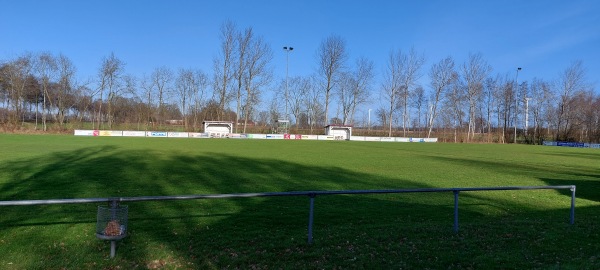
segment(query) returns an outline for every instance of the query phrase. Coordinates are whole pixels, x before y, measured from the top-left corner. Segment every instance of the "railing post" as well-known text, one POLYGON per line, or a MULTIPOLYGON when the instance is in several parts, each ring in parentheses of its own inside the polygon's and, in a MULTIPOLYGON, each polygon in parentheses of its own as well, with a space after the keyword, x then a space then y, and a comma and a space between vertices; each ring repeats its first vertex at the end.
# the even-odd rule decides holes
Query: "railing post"
POLYGON ((571 188, 572 195, 571 197, 571 201, 570 218, 570 224, 573 225, 575 220, 575 198, 576 186, 573 185, 571 188))
POLYGON ((309 212, 308 231, 308 243, 309 245, 312 244, 313 240, 313 231, 314 211, 314 200, 316 196, 316 194, 312 193, 310 195, 309 193, 310 201, 309 212))
POLYGON ((458 215, 458 213, 459 215, 458 208, 459 191, 455 190, 453 191, 454 197, 454 232, 457 233, 458 233, 459 226, 459 222, 458 215))
MULTIPOLYGON (((117 209, 118 205, 119 207, 119 201, 116 199, 114 198, 109 201, 109 206, 111 209, 111 219, 114 220, 117 218, 117 213, 116 215, 117 209)), ((116 240, 112 240, 110 241, 111 247, 110 254, 110 258, 114 258, 116 254, 116 240)))

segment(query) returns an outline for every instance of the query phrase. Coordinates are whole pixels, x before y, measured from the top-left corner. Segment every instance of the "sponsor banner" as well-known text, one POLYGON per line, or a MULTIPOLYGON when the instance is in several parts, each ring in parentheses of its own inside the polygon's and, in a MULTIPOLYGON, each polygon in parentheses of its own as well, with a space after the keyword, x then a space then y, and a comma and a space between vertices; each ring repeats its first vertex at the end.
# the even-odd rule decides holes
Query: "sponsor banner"
POLYGON ((438 138, 424 138, 423 141, 429 143, 434 143, 438 141, 438 138))
POLYGON ((284 139, 284 134, 267 134, 266 137, 266 139, 284 139))
POLYGON ((412 142, 424 142, 424 139, 422 138, 409 138, 409 141, 412 142))
POLYGON ((122 136, 129 137, 145 137, 146 135, 147 134, 143 131, 123 131, 122 134, 122 136))
POLYGON ((584 144, 583 143, 575 142, 565 142, 559 141, 558 143, 557 141, 557 146, 568 147, 578 147, 583 148, 584 146, 584 144))
POLYGON ((396 140, 396 138, 392 137, 382 137, 381 136, 380 141, 385 142, 395 142, 396 140))
POLYGON ((367 137, 369 136, 363 138, 365 139, 363 140, 368 141, 381 141, 381 137, 367 137))
POLYGON ((318 140, 318 135, 301 135, 301 139, 304 140, 318 140))
MULTIPOLYGON (((229 138, 239 139, 242 138, 242 134, 236 133, 229 133, 228 135, 228 139, 229 138)), ((244 137, 245 139, 245 135, 244 133, 244 137)))
POLYGON ((587 144, 587 147, 592 148, 600 149, 600 144, 587 144))
POLYGON ((74 130, 74 135, 77 136, 98 136, 98 131, 96 130, 74 130))
POLYGON ((266 139, 267 137, 267 135, 265 134, 247 134, 248 136, 248 138, 253 139, 266 139))
POLYGON ((395 137, 395 141, 398 142, 409 142, 411 141, 410 139, 412 138, 400 137, 395 137))
POLYGON ((330 135, 317 135, 317 139, 320 140, 334 140, 335 138, 334 136, 330 135))
POLYGON ((121 131, 102 130, 100 130, 98 136, 122 136, 123 132, 121 131))
POLYGON ((209 138, 209 134, 207 133, 188 133, 188 137, 191 138, 209 138))
POLYGON ((147 133, 146 131, 146 136, 149 137, 167 137, 168 135, 168 133, 166 132, 150 131, 148 131, 147 133))
POLYGON ((189 133, 185 132, 168 132, 167 135, 167 137, 176 138, 187 138, 189 137, 189 133))
POLYGON ((229 135, 229 133, 213 132, 208 132, 210 138, 227 138, 229 135))
POLYGON ((557 142, 553 141, 543 141, 543 145, 546 146, 557 146, 557 142))
POLYGON ((293 135, 293 138, 296 140, 301 140, 302 139, 302 135, 300 134, 297 134, 293 135))
POLYGON ((284 134, 284 139, 289 140, 290 138, 290 134, 284 134))
POLYGON ((365 137, 363 136, 351 136, 350 139, 352 141, 365 141, 365 137))

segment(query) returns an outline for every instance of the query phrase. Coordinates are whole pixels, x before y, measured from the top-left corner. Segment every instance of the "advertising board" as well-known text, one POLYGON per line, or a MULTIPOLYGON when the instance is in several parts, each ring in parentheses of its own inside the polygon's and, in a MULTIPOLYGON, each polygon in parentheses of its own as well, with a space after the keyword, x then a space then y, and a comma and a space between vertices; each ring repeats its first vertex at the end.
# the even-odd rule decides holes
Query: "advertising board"
POLYGON ((266 137, 266 139, 284 139, 284 134, 267 134, 266 137))
POLYGON ((335 138, 335 136, 331 135, 316 135, 318 136, 318 140, 334 140, 335 138))
POLYGON ((267 137, 267 135, 265 134, 247 134, 247 138, 252 139, 266 139, 267 137))
POLYGON ((123 132, 122 136, 127 137, 145 137, 146 135, 147 134, 143 131, 123 131, 123 132))
POLYGON ((168 133, 167 132, 153 131, 148 131, 147 133, 146 131, 146 136, 149 137, 167 137, 168 135, 168 133))
POLYGON ((98 136, 111 136, 113 137, 118 136, 122 136, 123 132, 121 131, 104 130, 100 130, 98 136))
POLYGON ((209 138, 209 134, 207 133, 188 133, 188 137, 191 138, 209 138))
POLYGON ((318 135, 301 135, 301 139, 304 140, 318 140, 318 135))
POLYGON ((97 136, 97 130, 74 130, 74 135, 77 136, 97 136))
POLYGON ((167 137, 174 138, 187 138, 189 137, 189 133, 185 132, 168 132, 167 135, 167 137))

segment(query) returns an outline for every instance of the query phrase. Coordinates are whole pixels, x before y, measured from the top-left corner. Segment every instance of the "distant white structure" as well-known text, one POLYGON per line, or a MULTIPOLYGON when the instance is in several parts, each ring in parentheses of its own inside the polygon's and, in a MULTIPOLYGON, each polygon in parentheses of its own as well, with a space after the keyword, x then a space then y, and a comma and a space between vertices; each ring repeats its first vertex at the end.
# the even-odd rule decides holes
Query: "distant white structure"
POLYGON ((206 133, 212 138, 219 138, 228 137, 229 134, 233 132, 233 122, 215 121, 205 121, 203 122, 204 126, 204 133, 206 133))
POLYGON ((334 140, 350 140, 352 135, 352 126, 336 125, 329 125, 325 127, 325 134, 329 136, 334 136, 334 140))

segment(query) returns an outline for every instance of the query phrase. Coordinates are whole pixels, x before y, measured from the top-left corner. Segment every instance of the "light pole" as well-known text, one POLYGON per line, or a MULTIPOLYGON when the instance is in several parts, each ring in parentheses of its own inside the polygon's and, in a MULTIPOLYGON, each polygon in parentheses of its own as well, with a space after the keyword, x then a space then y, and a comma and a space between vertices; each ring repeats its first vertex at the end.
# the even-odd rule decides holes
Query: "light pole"
POLYGON ((282 48, 286 51, 286 79, 285 98, 285 120, 289 120, 288 117, 288 79, 289 61, 289 52, 293 50, 293 47, 290 47, 286 46, 282 48))
POLYGON ((373 109, 368 109, 368 130, 370 130, 371 124, 370 125, 371 121, 371 110, 373 109))
POLYGON ((525 109, 525 131, 524 129, 525 135, 527 135, 528 127, 528 104, 530 99, 531 101, 531 98, 527 97, 525 99, 526 104, 525 109))
POLYGON ((518 105, 518 96, 517 98, 518 92, 518 87, 519 89, 518 81, 518 77, 519 71, 523 68, 519 67, 517 69, 516 77, 515 100, 515 104, 514 123, 514 142, 516 145, 517 141, 517 121, 518 113, 517 115, 518 105))

